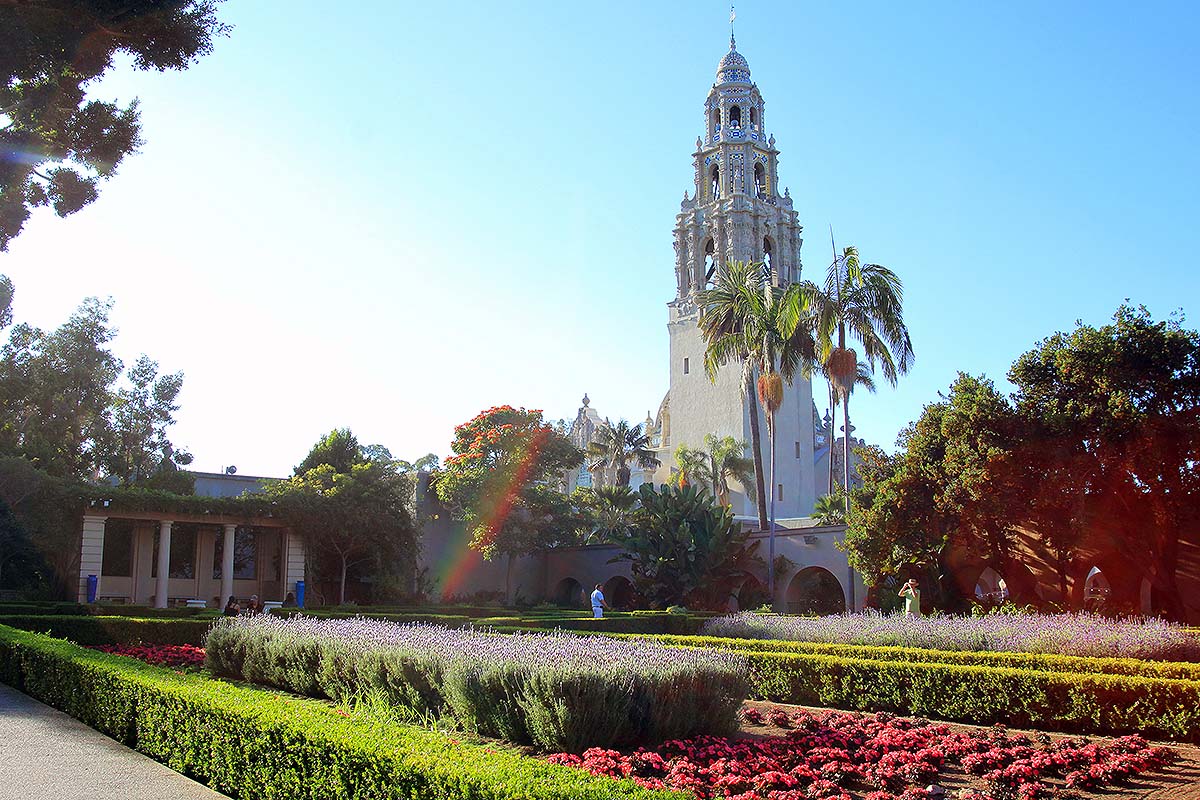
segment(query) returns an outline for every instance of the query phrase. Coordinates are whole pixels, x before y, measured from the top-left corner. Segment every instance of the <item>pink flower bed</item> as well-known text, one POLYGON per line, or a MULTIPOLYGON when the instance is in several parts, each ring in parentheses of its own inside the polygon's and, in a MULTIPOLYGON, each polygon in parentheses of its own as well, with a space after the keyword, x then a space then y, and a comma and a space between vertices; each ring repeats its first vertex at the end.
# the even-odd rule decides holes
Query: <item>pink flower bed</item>
POLYGON ((173 667, 202 666, 205 659, 205 649, 196 646, 186 645, 100 645, 92 648, 108 653, 135 658, 154 665, 173 667))
POLYGON ((770 724, 790 729, 786 735, 738 739, 711 737, 670 741, 654 749, 641 749, 628 754, 593 747, 580 755, 562 753, 549 756, 550 761, 584 769, 596 774, 630 778, 642 786, 693 791, 700 800, 851 800, 849 789, 868 800, 923 800, 932 796, 925 787, 936 782, 947 766, 979 777, 986 788, 962 790, 961 800, 1036 800, 1053 796, 1063 788, 1086 790, 1107 788, 1137 774, 1162 768, 1177 757, 1172 749, 1150 745, 1140 736, 1127 736, 1101 744, 1072 738, 1055 741, 1041 734, 1038 742, 997 728, 988 731, 954 732, 949 726, 884 714, 864 715, 839 712, 814 713, 773 708, 765 713, 746 707, 742 718, 750 725, 770 724))

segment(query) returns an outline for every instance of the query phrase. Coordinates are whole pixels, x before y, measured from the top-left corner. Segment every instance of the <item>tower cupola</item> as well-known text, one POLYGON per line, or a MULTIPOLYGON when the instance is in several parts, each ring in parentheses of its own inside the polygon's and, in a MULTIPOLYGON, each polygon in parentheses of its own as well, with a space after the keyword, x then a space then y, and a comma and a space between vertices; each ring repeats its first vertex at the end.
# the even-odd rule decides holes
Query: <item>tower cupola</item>
POLYGON ((729 52, 722 58, 717 71, 717 84, 737 83, 744 84, 750 84, 750 70, 747 60, 736 49, 736 41, 731 33, 729 52))

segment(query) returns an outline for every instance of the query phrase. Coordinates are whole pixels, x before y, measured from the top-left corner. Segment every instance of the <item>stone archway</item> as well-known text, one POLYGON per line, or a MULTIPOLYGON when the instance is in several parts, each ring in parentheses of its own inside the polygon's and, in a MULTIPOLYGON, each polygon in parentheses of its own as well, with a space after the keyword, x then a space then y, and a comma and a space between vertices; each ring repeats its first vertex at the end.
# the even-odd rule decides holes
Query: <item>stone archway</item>
POLYGON ((614 610, 627 610, 631 607, 634 597, 634 587, 630 580, 623 576, 613 576, 602 585, 602 590, 609 606, 614 610))
POLYGON ((974 595, 977 600, 983 603, 991 605, 999 605, 1009 598, 1010 592, 1005 578, 992 567, 987 565, 982 571, 976 580, 974 595))
POLYGON ((1083 609, 1090 611, 1102 611, 1109 606, 1109 598, 1112 592, 1112 588, 1106 576, 1099 566, 1092 566, 1084 579, 1083 602, 1083 609))
POLYGON ((570 576, 559 581, 554 591, 553 602, 557 605, 567 608, 583 608, 583 587, 579 581, 570 576))
POLYGON ((756 576, 748 576, 742 583, 736 593, 737 610, 752 610, 764 605, 771 605, 770 596, 764 584, 756 576))
POLYGON ((821 567, 814 566, 801 569, 788 584, 785 596, 787 613, 821 615, 845 613, 847 609, 845 593, 839 580, 832 572, 821 567))

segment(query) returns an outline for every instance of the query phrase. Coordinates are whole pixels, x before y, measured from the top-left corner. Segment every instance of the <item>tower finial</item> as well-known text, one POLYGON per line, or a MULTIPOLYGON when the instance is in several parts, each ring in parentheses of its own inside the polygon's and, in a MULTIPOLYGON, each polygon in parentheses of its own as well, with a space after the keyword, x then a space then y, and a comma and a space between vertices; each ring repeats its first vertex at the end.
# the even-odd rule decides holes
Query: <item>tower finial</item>
POLYGON ((734 23, 736 16, 735 8, 733 4, 731 4, 730 16, 729 19, 731 35, 730 42, 730 49, 735 51, 736 47, 734 33, 734 23))

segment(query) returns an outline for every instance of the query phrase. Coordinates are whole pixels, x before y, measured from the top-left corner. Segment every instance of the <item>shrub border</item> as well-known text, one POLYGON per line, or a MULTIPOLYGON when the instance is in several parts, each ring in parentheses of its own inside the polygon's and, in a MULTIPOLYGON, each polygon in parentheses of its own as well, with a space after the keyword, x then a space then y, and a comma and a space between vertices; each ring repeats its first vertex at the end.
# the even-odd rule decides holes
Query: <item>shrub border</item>
POLYGON ((0 625, 37 633, 44 633, 56 638, 66 639, 81 645, 120 645, 144 643, 178 645, 182 644, 201 645, 204 636, 213 623, 213 619, 147 619, 118 616, 70 616, 32 615, 28 616, 0 616, 0 625))
POLYGON ((1200 663, 1159 661, 1133 658, 1105 658, 1051 654, 1040 654, 1003 651, 960 651, 901 647, 733 638, 666 634, 651 637, 665 644, 681 646, 714 647, 747 652, 776 652, 834 656, 878 661, 982 666, 1071 673, 1093 673, 1200 681, 1200 663))
POLYGON ((857 711, 886 711, 982 725, 997 723, 1083 734, 1137 733, 1151 737, 1200 742, 1200 681, 1091 673, 1073 673, 972 665, 868 660, 826 655, 774 652, 744 652, 750 666, 751 692, 760 699, 803 705, 825 706, 857 711))
POLYGON ((615 796, 651 800, 679 800, 688 794, 644 789, 628 781, 616 781, 524 756, 514 751, 460 742, 443 734, 361 716, 351 717, 329 704, 174 671, 87 649, 45 636, 0 625, 0 680, 13 686, 165 764, 241 800, 287 797, 332 800, 360 798, 495 800, 609 800, 615 796))

